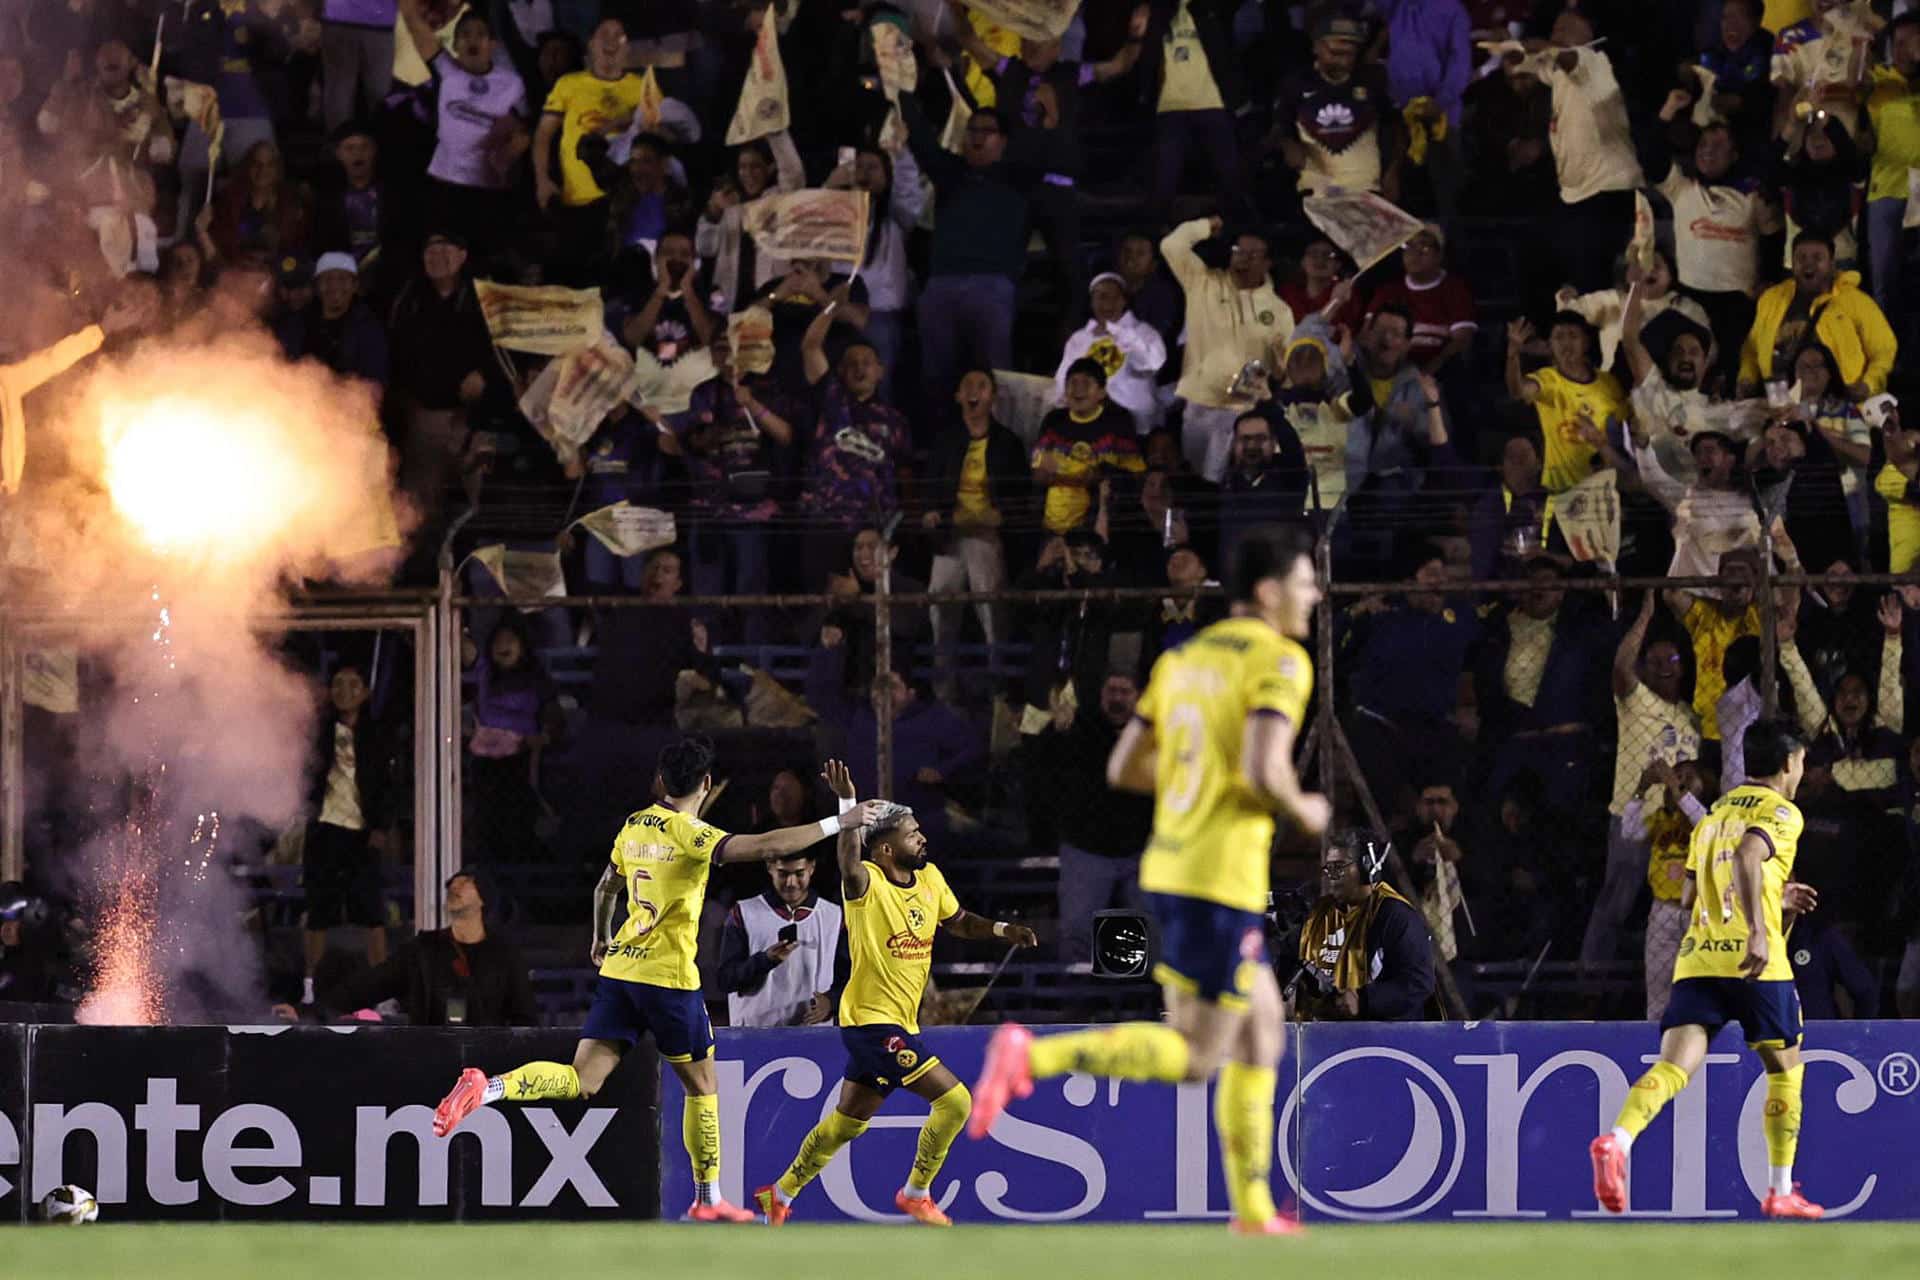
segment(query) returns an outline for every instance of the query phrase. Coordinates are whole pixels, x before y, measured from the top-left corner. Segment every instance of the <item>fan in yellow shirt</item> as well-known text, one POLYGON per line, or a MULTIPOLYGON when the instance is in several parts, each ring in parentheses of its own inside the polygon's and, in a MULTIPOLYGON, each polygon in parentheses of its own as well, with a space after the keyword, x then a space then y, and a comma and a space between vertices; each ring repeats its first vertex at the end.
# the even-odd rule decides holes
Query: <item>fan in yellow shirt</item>
MULTIPOLYGON (((775 1182, 756 1190, 756 1202, 770 1225, 782 1226, 790 1215, 792 1202, 846 1144, 861 1135, 894 1088, 906 1088, 932 1104, 907 1181, 895 1197, 896 1208, 923 1224, 947 1227, 951 1222, 930 1195, 931 1183, 971 1110, 968 1090, 920 1039, 917 1015, 929 976, 935 930, 970 940, 1004 939, 1017 948, 1038 944, 1030 927, 990 921, 962 910, 940 871, 926 858, 927 841, 909 807, 885 803, 871 825, 861 831, 843 831, 837 846, 852 971, 838 1012, 848 1063, 837 1107, 806 1136, 785 1173, 775 1182)), ((854 786, 845 766, 830 761, 826 775, 845 813, 854 807, 854 786)))
POLYGON ((568 207, 585 206, 607 197, 577 153, 582 139, 594 135, 611 136, 626 130, 644 95, 646 80, 625 70, 626 32, 619 20, 608 17, 596 27, 587 47, 587 69, 562 76, 550 91, 534 138, 533 151, 537 204, 544 210, 556 196, 568 207), (555 184, 551 169, 557 138, 561 181, 555 184))
POLYGON ((1108 762, 1109 785, 1156 796, 1153 836, 1141 864, 1140 882, 1158 927, 1160 961, 1156 968, 1168 1019, 1036 1039, 1015 1023, 1004 1024, 990 1043, 969 1132, 982 1138, 1010 1102, 1031 1095, 1034 1080, 1078 1072, 1109 1078, 1174 1083, 1219 1077, 1215 1109, 1236 1233, 1290 1234, 1299 1228, 1276 1211, 1269 1184, 1276 1079, 1285 1021, 1284 1002, 1266 956, 1264 922, 1276 810, 1288 814, 1301 834, 1319 835, 1332 813, 1327 798, 1301 791, 1291 754, 1312 688, 1311 662, 1300 645, 1320 597, 1309 538, 1293 528, 1252 529, 1235 544, 1230 581, 1231 615, 1156 661, 1149 684, 1108 762))
POLYGON ((1785 941, 1794 916, 1815 908, 1814 891, 1791 880, 1803 818, 1792 800, 1805 772, 1806 746, 1787 721, 1763 719, 1748 727, 1742 739, 1748 782, 1727 792, 1692 833, 1681 903, 1690 925, 1680 945, 1670 1000, 1661 1022, 1660 1059, 1633 1087, 1613 1129, 1590 1144, 1597 1200, 1610 1213, 1626 1209, 1628 1155, 1635 1139, 1686 1085, 1705 1060, 1713 1035, 1735 1020, 1765 1066, 1768 1094, 1761 1121, 1769 1156, 1769 1184, 1761 1212, 1772 1218, 1818 1219, 1824 1210, 1801 1196, 1791 1178, 1802 1113, 1801 1012, 1785 941))
MULTIPOLYGON (((754 835, 728 835, 697 817, 712 792, 712 745, 695 737, 662 749, 655 778, 656 803, 628 817, 594 893, 592 956, 601 973, 572 1063, 533 1062, 492 1077, 470 1066, 434 1112, 433 1131, 444 1138, 478 1108, 495 1103, 585 1099, 594 1096, 628 1048, 649 1032, 685 1088, 681 1134, 692 1161, 697 1198, 684 1218, 704 1222, 753 1222, 755 1214, 724 1202, 719 1195, 720 1119, 712 1036, 695 961, 698 929, 708 878, 714 863, 776 859, 798 853, 824 838, 865 825, 881 812, 881 801, 848 808, 837 817, 754 835), (616 934, 611 934, 615 908, 624 891, 627 917, 616 934)), ((830 760, 829 774, 845 769, 830 760)))
POLYGON ((1545 454, 1541 485, 1550 493, 1561 493, 1588 477, 1597 451, 1587 438, 1588 423, 1603 427, 1609 418, 1624 417, 1627 404, 1626 391, 1612 374, 1594 369, 1598 337, 1592 325, 1576 312, 1562 311, 1554 315, 1548 338, 1553 363, 1528 375, 1521 370, 1521 349, 1535 337, 1532 325, 1523 318, 1509 323, 1505 378, 1510 396, 1534 406, 1540 422, 1545 454))

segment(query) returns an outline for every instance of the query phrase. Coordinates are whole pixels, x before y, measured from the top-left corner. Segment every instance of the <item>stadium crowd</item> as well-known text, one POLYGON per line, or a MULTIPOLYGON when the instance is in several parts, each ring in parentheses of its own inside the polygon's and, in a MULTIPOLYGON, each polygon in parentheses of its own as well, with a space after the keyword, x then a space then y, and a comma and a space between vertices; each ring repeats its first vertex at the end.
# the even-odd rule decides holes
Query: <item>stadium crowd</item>
MULTIPOLYGON (((914 807, 937 857, 988 862, 1058 852, 1057 956, 1086 965, 1094 911, 1129 902, 1151 806, 1106 792, 1103 761, 1157 657, 1219 614, 1213 579, 1240 530, 1304 522, 1328 539, 1334 581, 1406 585, 1332 600, 1337 718, 1439 954, 1476 1012, 1475 965, 1556 961, 1643 968, 1648 1016, 1664 1008, 1688 833, 1714 795, 1744 780, 1735 745, 1769 684, 1811 740, 1802 871, 1823 897, 1791 942, 1808 1015, 1920 1013, 1920 747, 1909 730, 1920 586, 1850 586, 1857 573, 1910 573, 1920 548, 1920 433, 1903 427, 1916 322, 1907 203, 1920 156, 1920 8, 1905 0, 1246 0, 744 3, 733 0, 24 0, 0 24, 0 388, 15 432, 34 357, 105 311, 107 347, 265 325, 288 354, 376 384, 402 487, 421 517, 404 577, 428 581, 447 537, 475 596, 502 593, 477 547, 560 555, 570 589, 652 606, 469 612, 466 857, 477 866, 598 865, 620 816, 643 803, 630 764, 679 731, 710 731, 741 766, 715 820, 766 827, 821 816, 812 743, 825 739, 872 792, 879 720, 891 719, 892 796, 914 807), (475 281, 598 289, 608 336, 657 365, 711 363, 682 406, 616 404, 576 455, 554 449, 523 411, 538 362, 497 352, 475 281), (868 193, 860 260, 782 259, 756 244, 756 205, 810 187, 868 193), (1421 224, 1380 262, 1354 263, 1314 201, 1338 192, 1376 192, 1421 224), (573 523, 619 501, 673 515, 673 543, 630 554, 573 523), (1569 529, 1573 490, 1611 472, 1622 534, 1603 559, 1569 529), (883 577, 892 594, 1072 590, 1073 598, 875 608, 883 577), (684 596, 825 595, 828 607, 663 607, 684 596), (1646 593, 1587 589, 1611 574, 1721 581, 1646 593), (771 44, 785 69, 782 109, 748 95, 771 44), (1073 16, 1057 40, 1016 34, 996 14, 1073 16), (1774 572, 1823 577, 1761 599, 1774 572)), ((810 884, 791 861, 732 874, 717 891, 706 971, 717 995, 757 992, 793 951, 778 925, 832 907, 834 866, 824 854, 810 884)), ((367 859, 394 797, 382 793, 307 848, 367 859)), ((1314 850, 1281 850, 1278 922, 1322 896, 1314 850)), ((818 1020, 833 961, 776 985, 791 1022, 818 1020)), ((336 923, 375 923, 352 876, 333 876, 336 923)), ((1343 765, 1343 819, 1368 817, 1343 765)))

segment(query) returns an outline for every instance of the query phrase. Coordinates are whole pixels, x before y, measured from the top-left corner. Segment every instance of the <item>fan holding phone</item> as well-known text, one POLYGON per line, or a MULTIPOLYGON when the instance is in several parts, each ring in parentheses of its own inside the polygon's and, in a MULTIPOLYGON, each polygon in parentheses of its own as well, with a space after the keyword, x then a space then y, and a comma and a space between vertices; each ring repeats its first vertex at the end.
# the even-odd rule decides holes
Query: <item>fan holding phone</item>
POLYGON ((832 992, 846 974, 841 946, 842 914, 838 905, 820 898, 811 888, 816 862, 812 849, 767 863, 770 885, 764 893, 740 901, 730 911, 723 931, 718 979, 728 998, 730 1025, 753 1027, 813 1025, 833 1020, 832 992))

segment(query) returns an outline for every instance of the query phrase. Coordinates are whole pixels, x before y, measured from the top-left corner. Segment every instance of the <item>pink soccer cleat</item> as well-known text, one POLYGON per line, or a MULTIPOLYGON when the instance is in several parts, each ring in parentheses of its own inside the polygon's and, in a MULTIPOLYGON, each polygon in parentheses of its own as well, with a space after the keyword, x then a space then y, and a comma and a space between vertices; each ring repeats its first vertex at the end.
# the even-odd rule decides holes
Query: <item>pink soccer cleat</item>
POLYGON ((1236 1218, 1230 1221, 1229 1228, 1231 1234, 1243 1236, 1304 1236, 1306 1229, 1294 1218, 1277 1213, 1264 1221, 1256 1223, 1236 1218))
POLYGON ((989 1043, 982 1072, 973 1089, 973 1106, 967 1128, 969 1136, 975 1139, 984 1138, 1012 1100, 1028 1098, 1034 1090, 1029 1065, 1029 1052, 1032 1041, 1032 1034, 1018 1023, 1006 1022, 997 1029, 989 1043))
POLYGON ((898 1191, 895 1198, 896 1208, 922 1224, 937 1227, 952 1227, 951 1219, 939 1208, 930 1195, 919 1197, 908 1197, 904 1191, 898 1191))
POLYGON ((1590 1146, 1594 1175, 1594 1194, 1601 1207, 1611 1213, 1623 1213, 1627 1207, 1626 1154, 1615 1137, 1610 1133, 1596 1138, 1590 1146))
POLYGON ((482 1106, 489 1078, 477 1068, 470 1067, 463 1070, 455 1086, 436 1107, 432 1126, 435 1136, 445 1137, 455 1130, 470 1114, 482 1106))
POLYGON ((1820 1220, 1824 1215, 1823 1207, 1808 1201, 1801 1196, 1797 1182, 1791 1191, 1784 1195, 1768 1194, 1762 1202, 1762 1211, 1765 1216, 1775 1219, 1820 1220))
POLYGON ((725 1223, 740 1224, 758 1222, 758 1216, 752 1212, 721 1200, 710 1204, 702 1204, 696 1201, 683 1216, 683 1221, 702 1223, 725 1223))

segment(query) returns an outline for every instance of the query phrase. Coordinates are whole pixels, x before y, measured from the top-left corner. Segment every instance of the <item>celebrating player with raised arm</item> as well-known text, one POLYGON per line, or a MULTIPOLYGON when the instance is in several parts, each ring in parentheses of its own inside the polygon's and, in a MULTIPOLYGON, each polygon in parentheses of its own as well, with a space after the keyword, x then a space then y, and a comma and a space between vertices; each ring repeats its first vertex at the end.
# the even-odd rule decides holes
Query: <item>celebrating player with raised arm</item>
MULTIPOLYGON (((723 1201, 719 1194, 720 1124, 711 1026, 703 1003, 696 961, 697 930, 712 863, 780 859, 871 821, 882 809, 877 801, 844 809, 839 816, 757 835, 728 835, 697 817, 711 789, 712 745, 696 737, 665 747, 659 755, 657 781, 662 800, 628 817, 614 844, 610 864, 595 887, 591 955, 601 974, 572 1064, 532 1062, 490 1078, 469 1067, 435 1111, 434 1132, 445 1137, 478 1107, 500 1101, 524 1102, 591 1098, 630 1047, 647 1031, 684 1086, 683 1137, 692 1161, 696 1200, 684 1217, 702 1222, 748 1222, 756 1215, 723 1201), (621 892, 627 897, 627 918, 616 935, 610 931, 621 892)), ((829 774, 845 769, 829 760, 829 774)))
POLYGON ((1003 1024, 990 1044, 968 1132, 983 1137, 1011 1100, 1030 1095, 1033 1079, 1077 1072, 1122 1079, 1175 1083, 1220 1077, 1214 1106, 1236 1233, 1291 1234, 1298 1225, 1277 1213, 1267 1181, 1274 1144, 1274 1097, 1285 1024, 1284 1003, 1266 953, 1264 927, 1276 809, 1309 836, 1323 832, 1331 814, 1326 798, 1301 791, 1291 755, 1312 686, 1311 664, 1300 644, 1320 597, 1307 536, 1274 526, 1247 532, 1234 549, 1230 582, 1232 614, 1161 657, 1107 765, 1112 787, 1156 794, 1153 836, 1140 864, 1140 884, 1157 925, 1162 956, 1154 968, 1167 1006, 1168 1023, 1138 1023, 1036 1039, 1016 1023, 1003 1024))
MULTIPOLYGON (((1036 935, 1026 926, 990 921, 962 910, 940 871, 926 859, 926 840, 910 808, 887 803, 864 829, 842 831, 837 845, 852 971, 838 1013, 848 1060, 838 1106, 807 1135, 786 1172, 775 1183, 758 1189, 755 1200, 771 1226, 785 1224, 793 1200, 848 1142, 861 1135, 894 1088, 904 1087, 932 1104, 909 1176, 894 1200, 897 1208, 929 1226, 952 1225, 930 1194, 931 1183, 970 1113, 969 1090, 920 1042, 917 1014, 929 975, 934 929, 970 940, 1004 939, 1015 947, 1036 945, 1036 935)), ((829 761, 824 772, 845 813, 855 805, 853 783, 845 765, 829 761)))
POLYGON ((1802 1198, 1791 1178, 1802 1111, 1801 1012, 1785 938, 1794 916, 1816 906, 1813 890, 1790 880, 1804 819, 1793 801, 1804 771, 1806 746, 1786 722, 1763 719, 1746 728, 1743 741, 1748 782, 1728 792, 1693 831, 1681 901, 1690 923, 1679 949, 1670 1000, 1661 1024, 1660 1060, 1634 1085, 1612 1131, 1591 1143, 1596 1198, 1604 1209, 1618 1214, 1627 1208, 1627 1161, 1632 1142, 1685 1086, 1704 1061, 1713 1035, 1728 1022, 1737 1021, 1766 1068, 1767 1098, 1761 1119, 1771 1167, 1761 1212, 1772 1218, 1819 1219, 1824 1209, 1802 1198))

